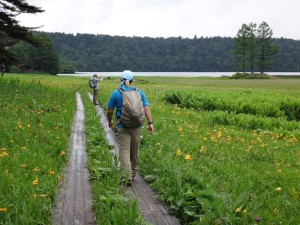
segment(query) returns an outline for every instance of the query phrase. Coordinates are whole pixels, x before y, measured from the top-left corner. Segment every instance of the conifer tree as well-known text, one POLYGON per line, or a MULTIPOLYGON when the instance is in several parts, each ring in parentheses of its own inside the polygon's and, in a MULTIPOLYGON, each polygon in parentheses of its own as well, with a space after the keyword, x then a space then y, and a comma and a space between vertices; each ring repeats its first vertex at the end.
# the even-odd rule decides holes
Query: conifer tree
POLYGON ((234 39, 233 46, 233 54, 234 54, 238 72, 240 71, 244 73, 248 70, 253 74, 255 71, 259 71, 260 73, 264 73, 266 69, 270 67, 274 62, 273 55, 277 53, 279 49, 273 42, 272 35, 272 31, 266 22, 262 22, 259 27, 254 23, 250 23, 249 25, 243 24, 241 29, 239 29, 237 35, 234 39))
POLYGON ((266 22, 262 22, 259 26, 257 30, 257 46, 258 50, 257 57, 257 64, 259 72, 262 74, 273 64, 274 64, 275 60, 273 59, 273 55, 275 55, 279 50, 278 46, 273 43, 272 35, 273 35, 272 29, 269 26, 266 22))
POLYGON ((239 30, 236 37, 235 38, 233 44, 233 49, 234 59, 236 63, 238 71, 239 72, 245 73, 249 68, 248 61, 248 38, 249 28, 247 24, 243 24, 241 28, 239 30))
POLYGON ((17 16, 23 13, 28 13, 32 14, 39 13, 45 11, 40 8, 29 4, 24 0, 0 0, 0 66, 2 69, 2 76, 4 70, 8 68, 12 65, 16 63, 16 56, 8 51, 8 47, 13 45, 17 43, 17 42, 21 40, 34 45, 35 46, 40 46, 39 40, 32 35, 31 31, 37 28, 31 27, 21 26, 16 19, 17 16))

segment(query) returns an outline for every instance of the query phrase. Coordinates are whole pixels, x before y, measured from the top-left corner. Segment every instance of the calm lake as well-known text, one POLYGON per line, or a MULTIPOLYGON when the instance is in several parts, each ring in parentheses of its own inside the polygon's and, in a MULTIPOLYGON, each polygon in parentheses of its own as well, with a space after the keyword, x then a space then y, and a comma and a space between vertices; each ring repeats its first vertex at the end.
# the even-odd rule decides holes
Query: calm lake
MULTIPOLYGON (((234 74, 236 72, 133 72, 134 76, 162 76, 183 77, 213 77, 230 76, 234 74)), ((121 71, 117 72, 77 72, 74 74, 58 74, 58 76, 70 76, 87 77, 91 76, 94 74, 98 74, 96 75, 105 77, 114 76, 119 76, 121 75, 121 71)), ((296 76, 300 76, 300 72, 265 72, 269 75, 277 75, 296 76)))

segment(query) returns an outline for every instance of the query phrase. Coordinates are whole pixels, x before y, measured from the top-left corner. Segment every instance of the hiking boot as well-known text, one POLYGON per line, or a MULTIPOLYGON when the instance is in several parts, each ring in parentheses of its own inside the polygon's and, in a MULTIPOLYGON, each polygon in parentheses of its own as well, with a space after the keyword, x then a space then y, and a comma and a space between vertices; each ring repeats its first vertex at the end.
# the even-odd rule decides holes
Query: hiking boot
POLYGON ((127 183, 127 187, 128 186, 132 185, 133 180, 132 179, 128 179, 127 183))
POLYGON ((120 182, 121 185, 125 185, 125 183, 128 187, 129 186, 131 185, 133 180, 132 179, 128 179, 127 182, 125 178, 122 178, 120 182))

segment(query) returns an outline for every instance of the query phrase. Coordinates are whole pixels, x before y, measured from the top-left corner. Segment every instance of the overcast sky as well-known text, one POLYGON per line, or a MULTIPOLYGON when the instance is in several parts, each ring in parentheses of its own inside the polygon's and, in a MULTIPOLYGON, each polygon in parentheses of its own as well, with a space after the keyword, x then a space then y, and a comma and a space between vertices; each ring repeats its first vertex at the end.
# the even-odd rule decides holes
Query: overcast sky
POLYGON ((26 15, 22 14, 18 19, 22 25, 33 27, 43 25, 43 27, 37 30, 52 32, 101 34, 125 36, 154 37, 183 37, 192 38, 196 35, 198 37, 211 37, 215 36, 228 37, 235 37, 239 29, 243 23, 255 23, 259 25, 263 21, 267 22, 270 27, 273 31, 273 37, 279 38, 282 37, 300 40, 300 0, 84 0, 27 0, 28 3, 38 6, 45 10, 44 13, 33 15, 26 15))

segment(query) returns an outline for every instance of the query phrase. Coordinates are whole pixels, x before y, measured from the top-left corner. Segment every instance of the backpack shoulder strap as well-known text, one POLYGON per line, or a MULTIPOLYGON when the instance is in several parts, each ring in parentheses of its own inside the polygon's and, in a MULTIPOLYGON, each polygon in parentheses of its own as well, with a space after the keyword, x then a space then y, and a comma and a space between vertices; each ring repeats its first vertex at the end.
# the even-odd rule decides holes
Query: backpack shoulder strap
POLYGON ((117 89, 122 95, 124 92, 125 91, 121 88, 117 88, 117 89))
MULTIPOLYGON (((121 88, 117 88, 117 89, 122 95, 124 92, 125 91, 121 88)), ((134 91, 138 91, 138 88, 135 87, 133 90, 134 91)))

